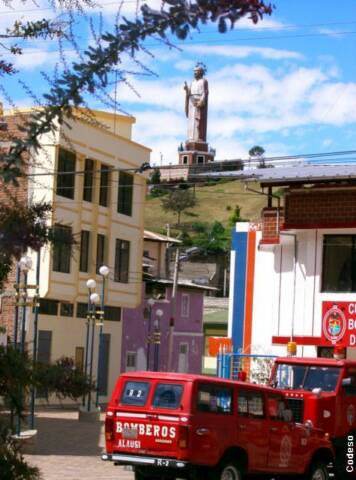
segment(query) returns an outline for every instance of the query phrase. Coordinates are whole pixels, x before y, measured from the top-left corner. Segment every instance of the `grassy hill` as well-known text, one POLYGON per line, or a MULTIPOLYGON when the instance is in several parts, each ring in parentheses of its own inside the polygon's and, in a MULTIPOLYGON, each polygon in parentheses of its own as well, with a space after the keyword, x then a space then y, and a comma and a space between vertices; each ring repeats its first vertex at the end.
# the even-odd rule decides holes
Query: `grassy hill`
MULTIPOLYGON (((231 181, 227 182, 221 182, 212 185, 196 186, 196 196, 199 203, 193 208, 188 211, 189 214, 182 214, 181 221, 182 226, 190 224, 194 222, 210 222, 219 221, 226 227, 229 217, 234 209, 235 205, 239 205, 241 209, 241 217, 250 220, 258 220, 260 217, 261 209, 266 206, 267 202, 265 196, 246 191, 243 184, 238 181, 231 181)), ((153 198, 147 197, 145 208, 145 228, 155 231, 165 231, 165 224, 175 225, 177 221, 177 216, 169 212, 164 212, 161 206, 161 198, 153 198)), ((258 189, 258 185, 251 185, 251 188, 258 189)))

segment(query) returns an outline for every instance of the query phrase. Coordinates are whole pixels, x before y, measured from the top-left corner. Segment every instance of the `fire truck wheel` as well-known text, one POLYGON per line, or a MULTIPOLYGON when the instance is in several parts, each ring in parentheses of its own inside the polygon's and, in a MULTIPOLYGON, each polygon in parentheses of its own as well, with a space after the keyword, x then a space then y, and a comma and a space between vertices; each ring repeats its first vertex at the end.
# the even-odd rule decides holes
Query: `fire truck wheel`
POLYGON ((324 462, 317 462, 311 466, 310 473, 308 479, 309 480, 328 480, 329 478, 327 467, 324 462))
POLYGON ((219 473, 217 479, 220 480, 242 480, 242 474, 238 464, 231 460, 224 463, 223 463, 219 470, 219 473))

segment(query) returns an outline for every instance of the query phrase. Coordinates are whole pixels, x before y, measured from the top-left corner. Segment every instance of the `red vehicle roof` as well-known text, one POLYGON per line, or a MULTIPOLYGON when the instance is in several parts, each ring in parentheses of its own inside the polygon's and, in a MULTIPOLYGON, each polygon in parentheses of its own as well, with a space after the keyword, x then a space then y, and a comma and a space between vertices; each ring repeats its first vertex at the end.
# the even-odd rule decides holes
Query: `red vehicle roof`
POLYGON ((143 371, 139 372, 126 372, 120 375, 124 378, 132 378, 146 380, 154 379, 158 379, 164 381, 185 381, 195 382, 193 381, 209 382, 213 381, 213 382, 226 384, 237 385, 243 388, 247 386, 251 388, 259 390, 264 389, 262 390, 273 392, 277 391, 273 388, 265 385, 261 385, 244 381, 231 380, 217 377, 213 376, 193 374, 178 373, 170 372, 162 372, 143 371))
POLYGON ((356 361, 347 359, 338 360, 336 359, 326 358, 304 357, 278 357, 275 362, 278 363, 297 364, 304 365, 323 366, 327 367, 328 366, 335 366, 339 367, 344 366, 356 366, 356 361))

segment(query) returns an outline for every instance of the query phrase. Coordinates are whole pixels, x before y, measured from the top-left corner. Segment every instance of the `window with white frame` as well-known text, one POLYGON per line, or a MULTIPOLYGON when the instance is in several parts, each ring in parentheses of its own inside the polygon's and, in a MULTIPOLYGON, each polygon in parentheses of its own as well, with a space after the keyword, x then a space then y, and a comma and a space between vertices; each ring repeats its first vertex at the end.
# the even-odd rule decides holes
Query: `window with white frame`
POLYGON ((181 303, 181 316, 184 317, 189 317, 190 311, 190 295, 185 293, 182 294, 181 303))

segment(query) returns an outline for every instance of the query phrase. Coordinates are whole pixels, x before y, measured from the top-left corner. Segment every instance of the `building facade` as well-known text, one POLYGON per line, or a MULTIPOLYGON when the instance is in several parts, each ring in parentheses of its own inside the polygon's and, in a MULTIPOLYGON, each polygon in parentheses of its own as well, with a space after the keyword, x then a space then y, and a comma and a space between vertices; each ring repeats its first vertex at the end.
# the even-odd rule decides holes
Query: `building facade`
MULTIPOLYGON (((36 283, 36 265, 39 257, 40 276, 39 287, 40 298, 39 319, 38 358, 43 361, 54 361, 63 356, 74 358, 78 366, 83 367, 85 357, 88 307, 88 291, 86 283, 89 278, 96 279, 100 294, 102 278, 99 274, 99 267, 105 264, 110 270, 105 289, 105 304, 103 350, 99 387, 101 401, 106 401, 120 370, 122 322, 122 308, 136 308, 141 302, 141 279, 140 275, 142 260, 143 205, 145 194, 145 179, 137 172, 143 163, 149 162, 150 150, 132 140, 133 118, 99 111, 91 112, 96 122, 87 122, 84 110, 78 110, 75 119, 58 127, 55 134, 46 136, 40 139, 42 147, 34 162, 30 162, 26 194, 28 202, 49 202, 54 209, 48 223, 59 232, 73 234, 77 244, 71 249, 65 245, 42 248, 38 257, 37 252, 29 252, 35 267, 29 272, 28 281, 31 285, 36 283)), ((9 295, 1 311, 2 323, 6 323, 10 334, 14 315, 14 302, 9 295)), ((26 341, 31 342, 33 338, 33 312, 27 308, 26 341)), ((98 327, 95 328, 93 367, 96 376, 98 356, 98 327)), ((13 274, 7 287, 11 294, 13 274)), ((3 119, 12 118, 11 114, 3 119)))
MULTIPOLYGON (((229 313, 229 333, 235 350, 247 354, 287 354, 287 342, 296 342, 298 356, 332 356, 336 346, 344 350, 348 358, 356 358, 355 294, 356 290, 355 273, 356 209, 356 166, 310 166, 303 167, 263 169, 250 175, 245 171, 242 179, 247 182, 258 180, 264 190, 267 205, 261 213, 261 222, 257 224, 247 223, 237 223, 232 235, 231 270, 230 275, 231 283, 229 313), (274 194, 278 188, 279 195, 274 194)), ((237 173, 235 178, 241 178, 242 174, 237 173)))
POLYGON ((169 277, 169 258, 181 242, 176 239, 145 230, 144 235, 144 277, 142 303, 136 309, 123 309, 123 341, 121 361, 121 371, 148 370, 175 371, 179 372, 202 373, 202 359, 204 351, 203 308, 204 293, 210 288, 199 285, 187 280, 178 280, 175 296, 173 300, 173 281, 169 277))

